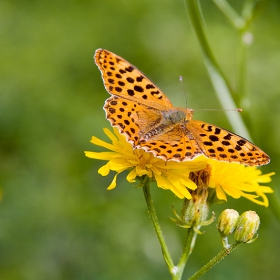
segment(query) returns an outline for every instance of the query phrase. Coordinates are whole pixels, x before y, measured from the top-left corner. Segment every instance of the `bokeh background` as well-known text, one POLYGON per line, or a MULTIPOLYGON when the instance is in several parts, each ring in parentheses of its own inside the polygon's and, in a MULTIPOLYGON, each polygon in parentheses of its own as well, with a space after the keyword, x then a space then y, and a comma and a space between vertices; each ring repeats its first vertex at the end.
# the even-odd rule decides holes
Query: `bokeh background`
MULTIPOLYGON (((148 214, 141 189, 134 188, 126 182, 125 175, 119 177, 117 189, 110 191, 105 190, 114 176, 102 177, 96 172, 103 163, 84 157, 84 150, 102 151, 89 143, 92 134, 106 140, 101 128, 110 127, 102 108, 108 94, 103 87, 99 72, 93 61, 94 49, 105 48, 125 58, 144 72, 164 91, 176 106, 186 103, 178 78, 183 75, 189 106, 193 108, 221 108, 210 83, 199 47, 187 17, 183 1, 157 0, 131 1, 127 0, 111 1, 59 1, 1 0, 0 5, 0 151, 1 159, 0 168, 2 200, 0 204, 0 279, 101 279, 170 279, 148 214)), ((280 92, 280 2, 275 0, 269 2, 262 14, 253 22, 251 30, 254 35, 254 42, 249 51, 248 61, 250 86, 250 131, 255 143, 266 151, 271 157, 271 164, 261 168, 263 172, 277 171, 270 186, 275 189, 275 200, 279 199, 280 92)), ((201 279, 280 279, 279 264, 279 224, 274 214, 274 207, 264 208, 243 199, 235 200, 229 199, 228 203, 212 207, 218 216, 224 208, 234 208, 241 213, 246 210, 255 210, 261 217, 259 239, 251 245, 243 245, 201 279)), ((201 0, 211 46, 234 88, 237 75, 238 35, 211 1, 201 0)), ((169 219, 172 214, 171 204, 179 209, 181 202, 171 192, 161 190, 153 186, 152 193, 169 247, 175 262, 179 256, 185 231, 176 227, 169 219)), ((221 248, 221 242, 214 223, 200 235, 184 275, 185 280, 217 253, 221 248)), ((231 129, 223 112, 197 112, 195 118, 203 120, 231 129)), ((230 1, 238 10, 243 1, 230 1)))

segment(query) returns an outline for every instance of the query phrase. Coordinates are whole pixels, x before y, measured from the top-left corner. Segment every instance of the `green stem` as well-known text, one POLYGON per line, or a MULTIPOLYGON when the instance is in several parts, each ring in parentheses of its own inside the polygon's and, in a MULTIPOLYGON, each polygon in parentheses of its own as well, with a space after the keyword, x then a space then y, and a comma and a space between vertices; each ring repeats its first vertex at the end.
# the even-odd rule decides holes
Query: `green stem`
POLYGON ((203 275, 213 267, 224 258, 227 256, 242 243, 238 242, 234 242, 229 248, 221 250, 219 253, 198 271, 192 276, 188 279, 190 280, 194 280, 197 279, 203 275))
POLYGON ((248 82, 247 56, 248 48, 251 44, 252 36, 250 32, 248 32, 251 22, 253 18, 255 5, 256 5, 255 0, 246 0, 243 5, 241 15, 238 14, 226 0, 212 0, 225 16, 233 26, 239 33, 239 53, 238 64, 237 83, 235 101, 238 107, 242 107, 244 109, 243 118, 246 122, 248 127, 250 127, 249 121, 250 121, 248 112, 250 111, 250 102, 248 98, 249 89, 248 82))
POLYGON ((244 36, 246 36, 245 32, 240 32, 239 35, 239 49, 239 68, 238 75, 239 73, 238 81, 237 92, 239 96, 243 96, 244 97, 247 92, 248 89, 247 84, 247 62, 246 64, 247 58, 247 46, 244 41, 244 36))
POLYGON ((253 18, 254 13, 254 9, 256 5, 257 0, 246 0, 244 3, 241 14, 243 19, 246 21, 247 25, 249 25, 253 18))
POLYGON ((247 58, 248 48, 250 44, 249 40, 251 35, 247 30, 242 30, 244 31, 240 31, 239 36, 239 59, 237 93, 237 98, 236 98, 239 106, 241 106, 244 110, 243 117, 246 121, 248 127, 250 127, 250 122, 249 114, 250 108, 250 101, 248 97, 249 92, 248 75, 247 62, 247 58))
POLYGON ((172 259, 170 255, 162 233, 161 228, 159 224, 157 216, 151 196, 149 183, 150 181, 146 175, 143 181, 143 190, 149 214, 156 232, 158 239, 160 243, 163 255, 169 271, 172 276, 172 280, 181 280, 187 260, 194 246, 197 234, 194 232, 193 228, 189 228, 187 231, 186 239, 182 254, 179 261, 177 266, 175 266, 172 259))
POLYGON ((146 175, 143 181, 143 190, 149 214, 156 232, 158 239, 160 243, 164 259, 168 267, 169 272, 173 275, 173 271, 174 265, 173 261, 170 255, 166 244, 163 235, 157 216, 156 212, 150 192, 150 186, 149 184, 150 180, 146 175))
MULTIPOLYGON (((188 15, 197 37, 203 53, 205 60, 206 67, 208 71, 211 81, 223 108, 236 108, 235 102, 232 97, 233 93, 228 81, 223 73, 216 60, 211 50, 210 46, 206 37, 204 28, 203 23, 203 19, 201 11, 198 0, 185 0, 188 15)), ((240 115, 241 114, 233 114, 225 111, 231 125, 237 132, 245 137, 245 138, 250 139, 249 133, 240 115)))
POLYGON ((185 266, 187 262, 189 256, 190 256, 196 237, 197 234, 194 231, 192 227, 188 229, 187 230, 187 234, 185 244, 184 246, 182 255, 178 263, 177 267, 178 271, 177 270, 176 278, 172 278, 175 280, 180 280, 183 274, 185 266))
POLYGON ((244 20, 242 19, 239 15, 226 0, 212 0, 220 10, 221 10, 228 20, 235 28, 239 29, 243 29, 245 24, 244 20))
MULTIPOLYGON (((255 4, 255 0, 249 0, 245 1, 242 9, 241 16, 244 22, 244 27, 239 29, 239 69, 238 73, 239 75, 237 88, 239 105, 240 103, 247 113, 250 109, 250 102, 248 96, 249 92, 248 77, 247 60, 248 52, 248 48, 251 44, 252 39, 252 35, 249 31, 250 25, 252 21, 253 17, 255 4)), ((249 115, 248 113, 244 116, 247 121, 247 126, 250 126, 249 121, 249 115)))
MULTIPOLYGON (((238 73, 237 92, 235 100, 238 106, 242 106, 243 109, 245 109, 245 112, 250 110, 250 106, 249 101, 247 98, 248 94, 247 55, 247 51, 248 47, 251 43, 250 33, 248 31, 253 15, 254 1, 249 0, 244 3, 241 17, 226 0, 212 0, 225 16, 233 26, 239 33, 239 46, 238 73)), ((244 112, 243 115, 244 118, 244 112)))

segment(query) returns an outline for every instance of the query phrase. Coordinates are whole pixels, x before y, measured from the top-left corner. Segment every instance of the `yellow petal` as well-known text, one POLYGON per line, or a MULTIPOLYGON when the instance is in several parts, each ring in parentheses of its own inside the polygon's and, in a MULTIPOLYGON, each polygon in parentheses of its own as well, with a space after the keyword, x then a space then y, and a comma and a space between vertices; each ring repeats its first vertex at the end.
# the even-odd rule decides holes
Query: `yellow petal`
POLYGON ((115 157, 117 156, 115 152, 97 152, 85 151, 85 155, 89 158, 97 159, 102 160, 110 160, 115 157))
POLYGON ((114 177, 111 183, 107 189, 107 190, 111 190, 115 188, 116 187, 116 183, 118 172, 114 177))
POLYGON ((137 175, 136 169, 135 168, 131 171, 130 171, 126 178, 128 182, 133 183, 131 182, 135 182, 135 179, 137 175))
POLYGON ((225 193, 221 187, 217 185, 216 186, 216 191, 217 197, 218 199, 227 201, 227 198, 225 193))
MULTIPOLYGON (((113 142, 117 141, 117 138, 109 129, 105 128, 103 130, 104 132, 111 141, 113 142)), ((115 128, 114 129, 115 131, 115 128)))
POLYGON ((99 167, 98 173, 102 175, 103 176, 107 176, 109 174, 110 170, 110 164, 108 163, 106 164, 100 168, 99 167))
POLYGON ((261 183, 266 183, 271 182, 272 178, 271 180, 270 176, 275 175, 275 172, 270 172, 272 173, 264 174, 258 177, 258 182, 261 183))
POLYGON ((91 143, 96 145, 99 146, 106 148, 110 150, 115 151, 115 149, 113 145, 112 144, 108 144, 108 143, 94 136, 92 136, 90 143, 91 141, 91 143))

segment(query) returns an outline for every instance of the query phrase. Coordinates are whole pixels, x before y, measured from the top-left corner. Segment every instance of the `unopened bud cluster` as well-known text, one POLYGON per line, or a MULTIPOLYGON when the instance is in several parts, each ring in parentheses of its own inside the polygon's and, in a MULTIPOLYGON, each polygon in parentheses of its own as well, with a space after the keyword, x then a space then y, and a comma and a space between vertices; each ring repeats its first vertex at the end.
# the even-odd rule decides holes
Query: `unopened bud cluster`
POLYGON ((227 235, 234 233, 234 237, 237 242, 249 243, 254 241, 257 236, 257 232, 260 223, 260 219, 256 212, 252 211, 247 211, 240 215, 236 210, 232 209, 225 209, 221 214, 218 220, 217 228, 220 233, 222 238, 226 238, 227 235))

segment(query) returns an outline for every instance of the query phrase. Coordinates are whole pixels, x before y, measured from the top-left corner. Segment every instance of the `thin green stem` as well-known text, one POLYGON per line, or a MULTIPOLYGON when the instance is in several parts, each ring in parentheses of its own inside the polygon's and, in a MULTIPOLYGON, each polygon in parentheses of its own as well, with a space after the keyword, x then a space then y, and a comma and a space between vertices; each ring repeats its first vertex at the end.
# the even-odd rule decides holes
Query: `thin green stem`
POLYGON ((237 91, 238 95, 243 97, 246 95, 248 87, 247 86, 247 45, 244 41, 245 39, 244 37, 246 36, 245 32, 240 32, 239 35, 239 41, 240 39, 239 46, 239 67, 238 75, 239 73, 237 91))
MULTIPOLYGON (((235 102, 232 97, 233 95, 233 91, 230 86, 228 81, 223 73, 214 56, 212 52, 206 36, 203 23, 203 19, 201 11, 198 0, 185 0, 188 15, 197 37, 203 53, 205 60, 206 67, 208 71, 211 81, 218 97, 224 109, 225 108, 236 108, 235 102)), ((245 137, 245 138, 250 139, 249 133, 240 115, 241 114, 233 114, 225 111, 231 125, 237 132, 245 137)))
POLYGON ((256 5, 256 0, 246 0, 244 3, 241 14, 242 14, 242 17, 247 23, 249 25, 253 17, 254 11, 254 9, 256 5))
POLYGON ((238 73, 237 94, 236 98, 239 106, 240 106, 244 109, 243 118, 246 120, 247 126, 251 127, 250 126, 250 120, 248 112, 250 111, 250 101, 248 97, 249 93, 248 72, 247 62, 248 48, 251 43, 252 38, 252 34, 246 30, 242 30, 244 31, 240 31, 239 36, 240 43, 239 44, 239 54, 238 73))
POLYGON ((248 98, 248 94, 249 90, 248 81, 247 57, 248 47, 250 46, 252 39, 252 34, 248 31, 253 17, 255 5, 255 0, 245 0, 240 16, 226 0, 212 0, 225 16, 233 26, 239 33, 239 49, 237 81, 236 93, 235 97, 235 101, 238 107, 242 107, 244 110, 243 117, 246 121, 249 127, 249 120, 248 113, 250 109, 250 102, 248 98))
POLYGON ((231 24, 236 28, 239 29, 243 29, 245 25, 245 22, 226 0, 212 0, 216 5, 223 13, 231 24))
MULTIPOLYGON (((251 44, 253 39, 253 35, 249 31, 250 25, 253 18, 255 5, 256 0, 245 0, 241 13, 241 16, 245 24, 243 28, 239 30, 239 69, 238 73, 239 73, 237 89, 238 89, 239 104, 242 104, 243 108, 245 108, 247 112, 250 110, 250 105, 248 97, 249 90, 248 81, 248 73, 247 64, 248 48, 251 44)), ((246 119, 249 121, 249 118, 246 119)))
POLYGON ((190 255, 192 251, 194 244, 193 244, 196 238, 196 234, 197 235, 194 231, 192 227, 188 229, 187 228, 187 232, 185 244, 183 250, 183 252, 177 266, 178 271, 176 275, 178 277, 173 279, 180 280, 183 274, 185 266, 190 255))
POLYGON ((227 256, 242 243, 238 242, 234 242, 229 248, 221 250, 219 253, 198 271, 192 276, 188 279, 191 280, 195 280, 202 276, 219 262, 227 256))
POLYGON ((150 180, 147 176, 143 180, 142 185, 145 198, 148 209, 149 214, 156 232, 158 239, 160 243, 163 255, 169 271, 172 276, 172 280, 181 280, 184 270, 186 264, 189 256, 191 253, 194 246, 197 234, 194 231, 192 227, 187 230, 186 239, 181 257, 180 258, 177 266, 175 266, 171 257, 164 239, 162 231, 159 223, 154 205, 151 196, 149 184, 150 180))
POLYGON ((149 214, 151 219, 158 238, 158 239, 160 243, 164 259, 168 267, 168 269, 173 276, 173 272, 172 270, 174 266, 174 264, 169 252, 166 244, 164 238, 158 219, 151 195, 150 190, 150 186, 149 184, 150 180, 146 175, 143 181, 143 190, 149 214))
POLYGON ((242 10, 241 15, 238 14, 226 0, 212 0, 225 16, 233 26, 239 33, 239 52, 238 73, 237 92, 235 100, 238 106, 242 106, 245 111, 248 111, 250 105, 247 99, 248 89, 247 61, 247 51, 248 47, 251 43, 252 39, 252 35, 248 31, 253 15, 254 4, 255 0, 249 0, 245 1, 242 10))

